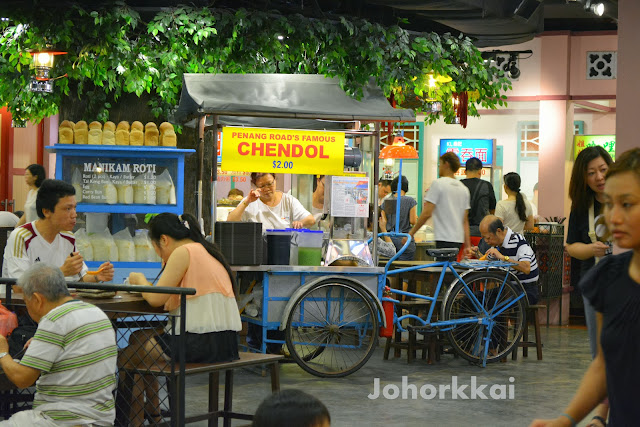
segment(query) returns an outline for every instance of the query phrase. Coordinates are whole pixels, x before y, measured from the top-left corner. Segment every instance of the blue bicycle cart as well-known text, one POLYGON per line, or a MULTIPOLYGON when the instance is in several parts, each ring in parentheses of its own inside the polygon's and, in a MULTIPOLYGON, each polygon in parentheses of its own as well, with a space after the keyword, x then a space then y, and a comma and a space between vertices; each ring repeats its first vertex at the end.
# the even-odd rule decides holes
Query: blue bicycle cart
MULTIPOLYGON (((431 302, 429 310, 424 318, 409 314, 398 317, 394 315, 394 324, 399 331, 406 331, 402 326, 403 319, 414 319, 417 333, 445 332, 455 352, 471 362, 485 366, 506 356, 520 340, 525 326, 526 295, 518 279, 508 269, 511 264, 505 262, 472 260, 458 263, 447 260, 408 268, 389 270, 393 259, 383 268, 353 267, 305 267, 277 266, 233 267, 238 272, 261 272, 263 277, 262 317, 243 316, 243 320, 262 326, 262 347, 260 351, 265 351, 268 343, 286 344, 291 357, 306 371, 319 377, 342 377, 355 372, 366 363, 376 349, 380 325, 386 325, 381 302, 385 300, 393 302, 398 300, 382 297, 387 276, 428 267, 442 269, 433 295, 423 295, 391 289, 392 293, 431 302), (284 338, 268 339, 268 330, 284 331, 284 338), (444 278, 448 271, 454 276, 453 283, 446 284, 444 278), (440 313, 436 313, 436 301, 441 305, 440 313)), ((452 257, 458 250, 429 250, 434 257, 452 257)))

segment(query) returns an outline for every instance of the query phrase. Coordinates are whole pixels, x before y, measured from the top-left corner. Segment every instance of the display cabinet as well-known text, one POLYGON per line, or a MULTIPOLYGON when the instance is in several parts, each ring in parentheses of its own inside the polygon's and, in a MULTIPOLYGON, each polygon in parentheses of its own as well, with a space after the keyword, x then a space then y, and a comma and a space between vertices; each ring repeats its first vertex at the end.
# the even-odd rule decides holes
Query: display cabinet
MULTIPOLYGON (((44 148, 56 155, 55 177, 73 185, 76 190, 77 213, 111 213, 111 233, 114 234, 126 227, 125 214, 143 214, 168 212, 180 215, 184 210, 184 169, 185 157, 192 154, 195 150, 164 147, 135 146, 70 145, 58 144, 44 148)), ((142 272, 151 282, 162 268, 159 262, 121 262, 114 262, 115 270, 114 282, 121 282, 131 271, 142 272)), ((88 267, 93 270, 98 268, 103 261, 86 261, 88 267)))

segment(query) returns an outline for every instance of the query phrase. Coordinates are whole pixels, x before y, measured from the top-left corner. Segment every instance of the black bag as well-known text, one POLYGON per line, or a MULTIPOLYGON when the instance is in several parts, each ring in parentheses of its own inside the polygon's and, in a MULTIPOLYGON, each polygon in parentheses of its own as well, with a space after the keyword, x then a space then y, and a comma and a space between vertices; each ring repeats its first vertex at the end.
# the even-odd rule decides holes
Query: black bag
MULTIPOLYGON (((486 215, 490 213, 489 205, 490 201, 489 196, 493 189, 490 183, 480 179, 474 190, 470 203, 470 207, 469 224, 475 229, 486 215)), ((474 235, 473 232, 470 234, 474 235)))
POLYGON ((16 327, 8 338, 9 350, 9 354, 13 357, 22 351, 27 341, 34 336, 37 329, 37 324, 29 315, 26 314, 18 316, 18 327, 16 327))

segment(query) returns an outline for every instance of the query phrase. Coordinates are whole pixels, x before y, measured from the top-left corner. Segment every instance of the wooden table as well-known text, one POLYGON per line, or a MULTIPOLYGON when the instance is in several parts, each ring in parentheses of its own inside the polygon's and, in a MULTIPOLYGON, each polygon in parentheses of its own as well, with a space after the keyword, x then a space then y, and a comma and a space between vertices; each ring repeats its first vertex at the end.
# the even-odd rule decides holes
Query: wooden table
MULTIPOLYGON (((72 292, 72 297, 94 305, 100 308, 104 311, 115 312, 134 312, 138 314, 142 314, 147 313, 152 314, 165 313, 162 307, 153 307, 148 304, 139 293, 119 292, 115 297, 109 298, 100 298, 78 297, 72 292)), ((11 304, 24 305, 23 293, 12 293, 11 300, 11 304)), ((6 304, 6 299, 2 298, 3 304, 6 304)))

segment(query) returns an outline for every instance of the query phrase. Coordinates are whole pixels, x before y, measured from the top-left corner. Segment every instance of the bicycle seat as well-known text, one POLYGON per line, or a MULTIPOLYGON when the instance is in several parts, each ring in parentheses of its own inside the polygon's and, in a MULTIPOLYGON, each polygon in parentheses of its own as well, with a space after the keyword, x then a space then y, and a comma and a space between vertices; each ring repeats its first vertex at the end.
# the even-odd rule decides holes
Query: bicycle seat
POLYGON ((456 258, 459 251, 459 249, 455 248, 444 248, 442 249, 427 249, 426 251, 428 255, 436 258, 437 259, 447 259, 456 258))

